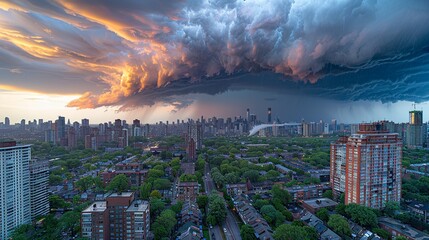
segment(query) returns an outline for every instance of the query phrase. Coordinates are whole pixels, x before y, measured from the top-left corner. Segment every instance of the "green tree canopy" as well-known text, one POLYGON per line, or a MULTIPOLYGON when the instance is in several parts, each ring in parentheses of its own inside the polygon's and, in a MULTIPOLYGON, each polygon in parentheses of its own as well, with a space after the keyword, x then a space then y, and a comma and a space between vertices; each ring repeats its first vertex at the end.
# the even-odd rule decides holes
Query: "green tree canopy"
POLYGON ((150 195, 150 198, 153 199, 161 199, 162 197, 161 193, 157 190, 153 190, 150 195))
POLYGON ((196 201, 198 206, 200 209, 204 209, 207 205, 208 203, 208 196, 204 195, 200 195, 198 196, 196 201))
POLYGON ((243 240, 256 240, 256 238, 254 234, 254 230, 252 226, 245 224, 241 226, 240 231, 240 235, 242 239, 243 240))
POLYGON ((207 221, 211 224, 214 225, 221 223, 225 220, 227 214, 224 199, 220 197, 217 193, 211 193, 209 196, 209 206, 208 204, 209 212, 207 217, 207 221))
POLYGON ((370 208, 356 204, 348 204, 345 208, 345 212, 347 216, 348 216, 355 222, 362 226, 372 228, 372 227, 376 227, 378 223, 377 216, 370 208))
POLYGON ((119 174, 113 178, 107 188, 107 190, 112 191, 118 192, 122 192, 130 189, 130 186, 129 181, 125 174, 119 174))
POLYGON ((319 209, 316 213, 316 216, 322 220, 322 221, 327 222, 328 222, 330 217, 329 215, 329 211, 325 208, 323 208, 319 209))
POLYGON ((328 225, 333 231, 343 236, 350 236, 351 234, 351 230, 349 225, 346 219, 342 216, 338 214, 332 214, 329 218, 328 225))
POLYGON ((286 224, 281 224, 275 231, 273 236, 275 240, 311 240, 318 239, 318 238, 317 234, 313 228, 307 227, 302 227, 294 225, 286 224))
POLYGON ((292 200, 292 198, 288 191, 283 189, 278 185, 274 185, 272 188, 271 192, 273 196, 273 198, 276 198, 282 201, 283 205, 285 205, 291 202, 292 200))
POLYGON ((152 224, 152 229, 154 233, 155 237, 155 239, 161 239, 166 237, 169 238, 174 227, 177 223, 176 216, 175 212, 169 209, 167 209, 161 212, 161 213, 156 219, 153 225, 152 224))

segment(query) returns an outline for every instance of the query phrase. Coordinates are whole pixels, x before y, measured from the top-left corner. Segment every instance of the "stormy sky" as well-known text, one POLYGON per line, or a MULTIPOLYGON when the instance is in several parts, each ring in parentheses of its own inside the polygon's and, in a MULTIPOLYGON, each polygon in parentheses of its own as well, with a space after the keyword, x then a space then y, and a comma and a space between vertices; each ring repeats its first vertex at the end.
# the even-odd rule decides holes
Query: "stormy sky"
POLYGON ((297 121, 303 118, 310 121, 335 119, 346 122, 356 122, 389 119, 396 121, 405 121, 414 101, 419 109, 429 112, 429 3, 424 0, 397 1, 387 0, 348 1, 274 0, 152 0, 138 1, 130 0, 116 1, 18 0, 0 2, 0 104, 3 115, 12 117, 13 122, 24 118, 56 118, 59 114, 75 120, 86 117, 103 122, 115 118, 137 118, 151 122, 203 116, 244 116, 247 107, 263 121, 267 107, 272 107, 274 115, 282 121, 297 121))

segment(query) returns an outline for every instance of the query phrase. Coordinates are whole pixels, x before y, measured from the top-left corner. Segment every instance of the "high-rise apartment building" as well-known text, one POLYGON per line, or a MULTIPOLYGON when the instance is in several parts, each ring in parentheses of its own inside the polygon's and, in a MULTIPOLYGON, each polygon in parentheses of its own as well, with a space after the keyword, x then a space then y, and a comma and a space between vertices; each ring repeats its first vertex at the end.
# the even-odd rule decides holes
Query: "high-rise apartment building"
POLYGON ((336 142, 331 144, 330 149, 331 147, 330 154, 330 181, 332 190, 335 197, 339 197, 341 193, 345 193, 346 161, 346 151, 347 137, 342 137, 336 142))
POLYGON ((189 123, 188 126, 187 138, 187 142, 189 142, 190 139, 193 139, 195 143, 195 146, 197 150, 201 150, 202 148, 203 131, 201 122, 200 124, 199 122, 196 123, 189 123))
POLYGON ((31 149, 30 145, 16 145, 16 142, 1 142, 0 145, 0 239, 6 239, 12 232, 15 227, 31 222, 30 182, 30 177, 29 164, 31 157, 31 149))
POLYGON ((340 141, 331 145, 331 182, 334 192, 339 192, 344 191, 346 204, 353 203, 360 204, 369 207, 379 209, 384 207, 386 202, 391 201, 399 202, 401 195, 401 172, 402 142, 397 133, 389 133, 383 122, 368 124, 360 124, 357 133, 350 136, 347 140, 340 141))
POLYGON ((415 110, 409 112, 409 124, 407 128, 407 135, 406 142, 408 147, 413 148, 419 148, 423 147, 423 143, 425 142, 425 136, 426 131, 424 131, 423 122, 423 112, 421 111, 415 110))
POLYGON ((92 240, 123 239, 129 240, 140 239, 148 239, 148 237, 150 226, 150 208, 148 202, 134 199, 134 193, 130 192, 126 192, 122 193, 114 193, 107 197, 106 201, 99 201, 95 202, 81 213, 81 221, 82 237, 84 237, 92 240))
POLYGON ((36 217, 45 215, 49 213, 50 205, 49 206, 48 192, 49 170, 49 162, 46 160, 42 160, 32 159, 29 164, 30 178, 30 185, 31 207, 31 218, 36 220, 36 217))

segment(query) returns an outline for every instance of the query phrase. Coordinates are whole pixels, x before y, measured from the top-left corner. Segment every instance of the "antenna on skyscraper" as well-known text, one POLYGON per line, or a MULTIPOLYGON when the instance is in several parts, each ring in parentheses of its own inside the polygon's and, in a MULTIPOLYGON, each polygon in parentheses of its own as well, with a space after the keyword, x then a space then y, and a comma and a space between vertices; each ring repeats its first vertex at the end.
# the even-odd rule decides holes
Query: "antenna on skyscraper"
POLYGON ((416 104, 414 102, 412 105, 414 109, 415 111, 416 109, 416 104))

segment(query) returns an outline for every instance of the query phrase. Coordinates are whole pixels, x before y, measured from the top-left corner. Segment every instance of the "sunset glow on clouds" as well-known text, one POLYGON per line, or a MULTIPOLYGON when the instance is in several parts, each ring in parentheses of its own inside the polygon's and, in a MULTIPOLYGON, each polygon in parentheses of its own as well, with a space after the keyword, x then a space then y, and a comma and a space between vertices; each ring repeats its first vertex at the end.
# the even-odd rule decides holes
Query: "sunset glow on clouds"
POLYGON ((229 90, 241 90, 258 88, 261 92, 300 94, 342 101, 356 101, 363 100, 393 102, 404 100, 422 102, 429 101, 428 83, 429 9, 428 1, 392 1, 388 0, 336 1, 238 0, 234 1, 218 0, 203 1, 199 0, 91 1, 44 0, 38 1, 0 1, 0 86, 50 94, 64 94, 75 97, 65 103, 68 107, 82 109, 113 107, 120 111, 128 111, 145 106, 171 106, 173 112, 190 105, 196 100, 185 96, 205 94, 212 95, 221 94, 229 90), (274 78, 281 82, 280 86, 272 87, 274 78))

